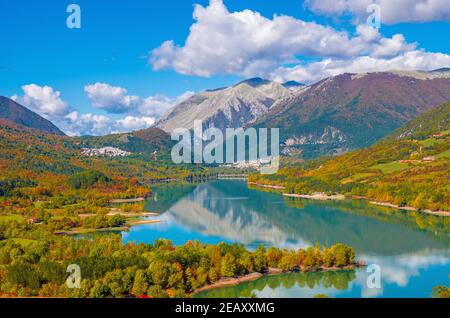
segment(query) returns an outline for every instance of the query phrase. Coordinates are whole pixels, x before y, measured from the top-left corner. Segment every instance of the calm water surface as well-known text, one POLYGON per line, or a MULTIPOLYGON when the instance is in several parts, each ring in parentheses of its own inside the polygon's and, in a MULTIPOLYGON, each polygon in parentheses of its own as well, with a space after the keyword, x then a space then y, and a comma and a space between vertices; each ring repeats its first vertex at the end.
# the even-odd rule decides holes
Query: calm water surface
POLYGON ((159 238, 171 239, 175 244, 183 244, 190 240, 198 240, 205 243, 238 242, 252 249, 260 245, 294 248, 307 247, 315 244, 328 245, 343 243, 354 247, 359 258, 370 264, 378 264, 382 271, 382 287, 378 289, 369 289, 366 282, 369 275, 365 269, 352 272, 310 273, 297 273, 267 277, 237 286, 208 291, 197 297, 311 297, 318 294, 325 294, 331 297, 430 297, 433 286, 450 284, 450 229, 447 221, 439 217, 403 212, 397 210, 372 206, 362 201, 322 202, 288 199, 276 194, 249 189, 244 181, 214 181, 197 185, 163 185, 154 188, 155 196, 149 200, 146 207, 149 211, 158 212, 160 223, 133 227, 130 231, 121 233, 124 241, 152 243, 159 238))

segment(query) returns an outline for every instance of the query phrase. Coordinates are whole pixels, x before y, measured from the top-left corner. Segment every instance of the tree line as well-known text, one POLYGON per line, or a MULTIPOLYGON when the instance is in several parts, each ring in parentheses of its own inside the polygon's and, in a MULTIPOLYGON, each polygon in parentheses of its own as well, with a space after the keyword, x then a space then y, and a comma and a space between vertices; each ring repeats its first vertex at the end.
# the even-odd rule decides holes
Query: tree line
POLYGON ((181 246, 175 246, 168 240, 160 239, 151 244, 123 244, 120 236, 114 235, 97 236, 90 240, 58 236, 35 225, 14 221, 0 222, 0 291, 3 295, 11 297, 35 296, 48 297, 84 297, 88 298, 109 297, 186 297, 199 288, 225 278, 232 278, 256 272, 266 273, 269 268, 276 268, 284 272, 300 271, 307 272, 329 268, 336 269, 355 266, 355 251, 349 247, 339 243, 328 248, 317 245, 304 249, 292 250, 260 247, 253 251, 247 250, 243 245, 222 243, 215 245, 208 245, 197 242, 189 242, 181 246), (81 270, 81 289, 69 289, 65 283, 68 276, 66 269, 71 264, 77 264, 81 270))

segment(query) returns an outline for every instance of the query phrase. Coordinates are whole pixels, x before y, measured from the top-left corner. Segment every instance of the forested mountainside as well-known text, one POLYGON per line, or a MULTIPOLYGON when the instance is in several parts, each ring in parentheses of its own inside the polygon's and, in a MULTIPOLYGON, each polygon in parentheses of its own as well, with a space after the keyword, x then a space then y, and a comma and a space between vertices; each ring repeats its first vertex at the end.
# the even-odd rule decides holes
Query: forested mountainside
POLYGON ((340 156, 316 160, 300 164, 286 164, 278 174, 270 176, 252 175, 251 181, 262 184, 282 185, 286 187, 286 192, 294 194, 311 194, 317 192, 336 193, 361 196, 378 201, 390 203, 400 206, 408 206, 420 209, 442 210, 449 211, 450 207, 450 101, 421 115, 385 139, 371 147, 351 152, 340 156))
POLYGON ((385 72, 361 74, 343 74, 323 80, 313 85, 293 98, 285 100, 272 107, 266 116, 258 122, 257 127, 269 127, 280 128, 285 154, 301 152, 304 159, 313 158, 325 155, 339 154, 346 151, 369 146, 388 135, 420 114, 445 102, 450 99, 450 72, 444 70, 439 72, 385 72))
POLYGON ((66 178, 72 174, 93 170, 103 173, 112 179, 119 178, 137 178, 141 180, 163 179, 173 177, 183 177, 201 170, 201 167, 173 166, 168 153, 171 141, 167 134, 158 129, 150 129, 129 134, 113 135, 101 137, 87 137, 75 138, 64 136, 60 136, 25 127, 6 120, 0 120, 0 168, 2 172, 0 180, 15 178, 33 179, 40 183, 51 177, 57 175, 66 178), (98 147, 119 147, 114 149, 128 154, 125 156, 118 156, 86 155, 85 149, 94 150, 98 147))
POLYGON ((33 128, 49 133, 61 136, 65 134, 52 123, 48 120, 44 118, 33 112, 27 108, 6 97, 0 96, 0 119, 4 119, 12 122, 26 127, 33 128))
POLYGON ((215 127, 220 129, 244 127, 280 128, 282 146, 284 155, 299 155, 304 159, 316 158, 321 156, 338 154, 371 145, 388 135, 420 114, 435 106, 439 105, 450 99, 450 71, 443 69, 429 72, 402 72, 398 71, 357 74, 344 74, 328 78, 309 86, 302 85, 296 82, 278 83, 258 78, 250 79, 229 87, 210 90, 197 94, 172 108, 155 126, 169 132, 179 128, 193 129, 194 120, 201 120, 204 127, 215 127))

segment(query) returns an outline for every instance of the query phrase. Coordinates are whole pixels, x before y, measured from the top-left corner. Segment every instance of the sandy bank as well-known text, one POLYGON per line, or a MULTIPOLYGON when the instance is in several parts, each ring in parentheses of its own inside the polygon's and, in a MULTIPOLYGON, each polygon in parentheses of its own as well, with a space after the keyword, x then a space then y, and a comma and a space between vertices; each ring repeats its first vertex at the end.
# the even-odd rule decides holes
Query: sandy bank
POLYGON ((225 287, 230 286, 235 286, 245 282, 253 281, 263 277, 263 273, 252 273, 247 275, 236 278, 223 278, 216 282, 212 284, 207 285, 196 290, 192 293, 194 294, 205 291, 213 289, 225 287))
MULTIPOLYGON (((111 212, 110 212, 105 215, 109 217, 113 216, 118 215, 128 218, 145 217, 155 216, 157 216, 160 214, 148 212, 125 212, 118 210, 113 210, 112 208, 111 212)), ((78 215, 80 219, 85 219, 90 217, 94 217, 97 215, 92 213, 91 213, 88 213, 84 214, 80 214, 78 215)))
POLYGON ((283 186, 270 185, 260 184, 253 182, 248 182, 249 185, 254 185, 262 188, 266 188, 278 190, 284 190, 287 189, 283 186))
POLYGON ((115 199, 110 201, 111 204, 115 204, 128 203, 132 203, 141 202, 145 201, 145 198, 141 197, 142 198, 126 199, 115 199))
POLYGON ((346 196, 342 195, 332 195, 330 196, 323 193, 316 193, 312 195, 293 194, 289 194, 285 193, 282 195, 286 197, 297 198, 325 201, 330 200, 344 200, 346 196))
POLYGON ((59 231, 54 233, 57 235, 67 235, 69 236, 74 235, 87 234, 101 232, 116 232, 127 231, 133 226, 141 225, 146 224, 152 224, 161 222, 158 220, 143 220, 138 219, 134 220, 129 220, 127 225, 126 226, 110 228, 91 229, 81 228, 74 228, 70 230, 66 231, 59 231))
POLYGON ((404 206, 400 206, 390 203, 387 202, 369 201, 370 204, 380 206, 398 209, 413 212, 420 212, 438 216, 445 216, 449 217, 450 216, 450 212, 448 211, 435 211, 428 209, 423 210, 419 210, 413 207, 404 206))
MULTIPOLYGON (((277 268, 268 268, 265 273, 261 273, 257 272, 242 276, 233 278, 223 278, 216 282, 197 289, 191 294, 194 295, 201 292, 223 287, 236 286, 243 283, 257 280, 261 278, 266 275, 277 275, 291 273, 293 272, 287 272, 277 268)), ((361 261, 354 264, 343 267, 329 267, 321 266, 318 271, 328 271, 349 270, 353 270, 357 267, 363 267, 366 265, 361 261)))

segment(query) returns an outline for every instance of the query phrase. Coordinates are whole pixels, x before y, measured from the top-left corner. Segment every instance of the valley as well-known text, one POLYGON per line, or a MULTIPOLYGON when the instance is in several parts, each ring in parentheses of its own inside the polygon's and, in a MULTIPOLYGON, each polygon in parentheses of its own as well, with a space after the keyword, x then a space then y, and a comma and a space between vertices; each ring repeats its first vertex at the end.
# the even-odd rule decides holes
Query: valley
POLYGON ((1 98, 0 141, 0 290, 4 297, 214 297, 222 295, 229 297, 279 297, 283 296, 386 297, 405 293, 412 297, 429 297, 436 286, 445 286, 449 262, 449 198, 450 105, 447 101, 448 73, 379 73, 356 76, 345 74, 308 86, 292 83, 279 84, 259 79, 248 80, 231 87, 196 95, 179 105, 153 128, 111 135, 68 137, 49 122, 7 98, 1 98), (269 175, 258 174, 252 167, 239 164, 225 167, 217 164, 175 164, 170 156, 175 143, 170 137, 171 129, 179 125, 189 126, 188 118, 204 120, 202 128, 245 127, 249 128, 280 127, 283 153, 279 172, 269 175), (402 283, 394 277, 384 277, 382 290, 369 290, 363 285, 367 274, 357 264, 376 263, 408 279, 402 283), (87 274, 80 291, 65 288, 65 266, 73 262, 81 263, 87 274), (392 95, 386 85, 402 87, 392 95), (248 176, 248 180, 232 180, 232 176, 248 176), (263 275, 276 269, 278 276, 263 275), (231 180, 216 180, 221 174, 231 180), (383 96, 375 94, 379 90, 385 91, 383 96))
POLYGON ((247 1, 225 0, 142 1, 79 0, 69 6, 58 1, 0 1, 0 265, 0 306, 17 314, 24 309, 61 316, 68 312, 91 312, 94 305, 101 305, 99 312, 125 316, 139 308, 152 315, 189 314, 205 316, 236 313, 291 315, 310 305, 313 312, 356 313, 366 310, 384 315, 392 305, 416 312, 448 312, 444 299, 450 299, 450 0, 297 0, 247 1))
POLYGON ((365 149, 351 152, 340 156, 329 158, 324 158, 298 165, 290 165, 288 161, 277 175, 270 176, 252 175, 249 180, 253 183, 283 187, 288 194, 300 194, 307 195, 315 193, 339 194, 349 196, 365 197, 373 201, 420 210, 435 211, 444 215, 450 210, 449 183, 449 152, 450 104, 446 103, 425 113, 373 146, 365 149))
POLYGON ((201 120, 205 129, 215 127, 223 131, 227 128, 249 127, 260 128, 279 128, 280 132, 282 152, 286 155, 294 155, 306 159, 312 159, 327 155, 337 155, 356 149, 372 145, 422 113, 445 102, 450 99, 449 85, 450 81, 450 71, 445 69, 427 72, 379 72, 359 74, 344 74, 328 78, 308 86, 299 84, 291 85, 277 83, 258 78, 248 80, 226 88, 208 91, 195 95, 186 101, 174 107, 155 125, 169 133, 178 128, 192 129, 195 120, 201 120))

